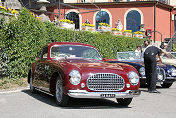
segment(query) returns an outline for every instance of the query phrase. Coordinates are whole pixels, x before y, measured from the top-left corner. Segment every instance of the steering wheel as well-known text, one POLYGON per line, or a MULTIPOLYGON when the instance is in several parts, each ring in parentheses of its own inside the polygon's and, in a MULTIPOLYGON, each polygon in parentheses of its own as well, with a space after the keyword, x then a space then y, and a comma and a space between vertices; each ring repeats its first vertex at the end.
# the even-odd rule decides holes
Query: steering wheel
POLYGON ((68 57, 68 55, 61 53, 63 54, 58 54, 57 57, 68 57))

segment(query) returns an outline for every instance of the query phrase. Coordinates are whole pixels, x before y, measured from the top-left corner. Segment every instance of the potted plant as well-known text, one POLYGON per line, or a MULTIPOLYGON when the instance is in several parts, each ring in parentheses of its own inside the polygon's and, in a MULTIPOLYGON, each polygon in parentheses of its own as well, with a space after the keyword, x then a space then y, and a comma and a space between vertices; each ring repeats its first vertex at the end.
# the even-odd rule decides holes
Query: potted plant
POLYGON ((143 32, 138 31, 133 33, 133 37, 142 38, 143 38, 144 35, 143 32))
POLYGON ((82 26, 82 30, 85 31, 95 31, 95 26, 96 25, 92 24, 83 23, 82 26))
POLYGON ((124 30, 123 33, 124 36, 128 37, 132 37, 132 30, 124 30))
POLYGON ((104 32, 111 31, 111 28, 109 24, 105 23, 99 23, 98 29, 100 32, 104 32))
POLYGON ((122 31, 116 28, 112 28, 111 30, 113 35, 122 35, 122 31))
POLYGON ((59 27, 62 28, 70 29, 74 30, 75 29, 75 25, 74 22, 68 19, 63 19, 59 20, 60 24, 59 22, 59 27))

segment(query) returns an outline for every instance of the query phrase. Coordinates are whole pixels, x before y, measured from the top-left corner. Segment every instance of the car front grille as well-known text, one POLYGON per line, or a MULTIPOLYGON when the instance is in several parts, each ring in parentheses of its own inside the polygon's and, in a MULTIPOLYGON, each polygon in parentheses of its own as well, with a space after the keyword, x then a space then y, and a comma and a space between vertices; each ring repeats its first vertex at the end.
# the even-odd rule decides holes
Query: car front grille
POLYGON ((87 86, 90 90, 97 91, 119 91, 123 89, 125 85, 125 80, 120 76, 116 74, 110 73, 101 73, 99 74, 100 73, 92 75, 87 79, 87 86))
POLYGON ((162 68, 157 68, 157 82, 160 82, 165 81, 166 77, 165 70, 162 68))

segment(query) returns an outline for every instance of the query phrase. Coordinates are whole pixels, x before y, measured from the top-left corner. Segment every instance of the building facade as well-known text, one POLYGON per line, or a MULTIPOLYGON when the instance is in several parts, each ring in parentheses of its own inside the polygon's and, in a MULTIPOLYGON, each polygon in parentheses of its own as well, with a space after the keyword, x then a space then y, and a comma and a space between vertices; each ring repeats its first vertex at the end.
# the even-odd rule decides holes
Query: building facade
MULTIPOLYGON (((83 23, 87 20, 92 24, 94 24, 98 29, 98 25, 101 21, 102 22, 108 23, 112 28, 116 27, 116 25, 117 21, 121 21, 121 22, 123 26, 123 30, 130 30, 134 31, 132 32, 139 31, 141 23, 142 24, 144 24, 144 28, 145 30, 150 29, 157 32, 152 32, 152 37, 150 38, 156 41, 164 41, 165 38, 171 38, 176 30, 176 0, 47 0, 51 3, 47 6, 48 15, 51 21, 52 21, 57 18, 58 20, 66 18, 74 21, 76 30, 80 30, 83 23)), ((40 7, 36 5, 36 0, 20 0, 23 7, 24 6, 30 9, 37 9, 40 7)), ((10 1, 11 3, 20 2, 17 0, 1 0, 1 3, 5 5, 10 5, 10 1)), ((35 12, 39 14, 41 13, 39 12, 35 12)), ((40 0, 43 1, 47 1, 45 0, 40 0)))
MULTIPOLYGON (((112 28, 116 27, 116 23, 119 19, 120 20, 123 26, 123 30, 132 30, 133 32, 141 30, 140 29, 140 25, 143 24, 145 29, 152 29, 150 30, 155 31, 157 32, 152 32, 152 37, 150 38, 156 41, 164 41, 165 38, 171 38, 175 31, 175 16, 174 7, 170 5, 171 1, 165 0, 150 1, 148 0, 122 0, 118 1, 120 0, 91 0, 87 1, 79 0, 63 0, 64 3, 67 3, 67 5, 62 4, 60 8, 62 9, 58 9, 58 6, 54 6, 48 7, 48 10, 55 13, 60 13, 59 18, 59 19, 63 19, 66 18, 74 21, 75 23, 75 28, 77 29, 81 29, 81 26, 87 19, 90 23, 95 25, 97 30, 99 22, 104 22, 109 24, 112 28)), ((52 14, 49 15, 50 19, 53 20, 56 15, 52 14)))

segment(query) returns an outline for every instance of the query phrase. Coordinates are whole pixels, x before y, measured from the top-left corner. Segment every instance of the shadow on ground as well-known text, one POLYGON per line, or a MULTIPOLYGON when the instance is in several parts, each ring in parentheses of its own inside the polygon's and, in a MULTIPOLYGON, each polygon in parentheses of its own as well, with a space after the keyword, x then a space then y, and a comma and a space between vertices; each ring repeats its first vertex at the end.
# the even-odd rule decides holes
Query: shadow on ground
MULTIPOLYGON (((120 106, 117 102, 107 99, 75 99, 71 98, 69 103, 67 107, 62 107, 60 108, 67 109, 114 109, 121 108, 119 109, 126 108, 130 108, 132 107, 128 107, 120 106)), ((36 99, 49 105, 56 107, 58 107, 55 102, 55 100, 53 96, 48 95, 41 92, 36 93, 38 94, 33 94, 29 91, 31 90, 25 90, 21 91, 36 99)))
MULTIPOLYGON (((140 85, 140 88, 141 92, 148 92, 148 87, 145 83, 145 85, 140 85)), ((170 89, 168 88, 164 88, 158 85, 156 87, 157 90, 164 89, 170 89)))

